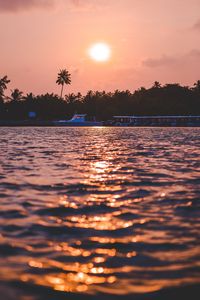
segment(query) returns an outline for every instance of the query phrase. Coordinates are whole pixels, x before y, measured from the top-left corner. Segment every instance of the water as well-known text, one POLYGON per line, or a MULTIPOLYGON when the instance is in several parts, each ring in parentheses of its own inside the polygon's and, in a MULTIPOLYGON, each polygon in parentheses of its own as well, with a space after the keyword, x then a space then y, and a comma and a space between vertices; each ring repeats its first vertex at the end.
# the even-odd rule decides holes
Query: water
POLYGON ((200 128, 0 128, 0 226, 1 230, 0 241, 0 272, 1 286, 0 290, 3 300, 12 299, 28 300, 45 299, 80 299, 84 297, 94 299, 142 299, 160 293, 164 296, 171 290, 185 291, 187 287, 200 287, 200 210, 200 128))

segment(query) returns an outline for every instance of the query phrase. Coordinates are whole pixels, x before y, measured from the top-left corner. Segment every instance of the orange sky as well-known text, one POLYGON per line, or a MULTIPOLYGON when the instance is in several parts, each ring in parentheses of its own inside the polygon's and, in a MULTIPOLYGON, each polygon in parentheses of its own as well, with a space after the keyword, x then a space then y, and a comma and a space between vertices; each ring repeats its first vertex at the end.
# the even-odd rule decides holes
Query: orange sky
POLYGON ((192 85, 200 76, 200 0, 68 0, 0 0, 0 35, 1 39, 0 54, 0 76, 7 75, 12 81, 9 87, 8 94, 12 88, 18 88, 25 92, 41 93, 52 92, 59 93, 60 89, 55 83, 58 71, 62 68, 68 69, 72 75, 72 85, 65 88, 65 92, 85 92, 90 89, 112 91, 116 89, 128 89, 132 91, 142 86, 150 87, 156 79, 162 83, 177 82, 187 85, 192 85), (96 42, 107 42, 112 48, 112 59, 107 63, 98 63, 91 60, 87 54, 87 48, 96 42))

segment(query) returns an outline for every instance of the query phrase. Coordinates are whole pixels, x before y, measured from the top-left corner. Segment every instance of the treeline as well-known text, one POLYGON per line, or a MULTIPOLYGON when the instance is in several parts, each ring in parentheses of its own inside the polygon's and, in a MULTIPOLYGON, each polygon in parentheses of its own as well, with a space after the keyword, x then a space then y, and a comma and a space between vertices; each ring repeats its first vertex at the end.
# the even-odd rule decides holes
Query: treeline
POLYGON ((155 82, 151 88, 147 89, 142 87, 132 93, 128 90, 124 91, 117 90, 112 93, 101 92, 97 91, 90 91, 84 96, 79 93, 75 94, 69 94, 63 97, 59 96, 55 94, 35 95, 31 93, 25 95, 17 89, 13 90, 8 98, 4 94, 5 90, 9 82, 6 76, 0 79, 0 120, 25 120, 29 118, 34 117, 39 120, 52 120, 69 118, 75 113, 83 113, 89 116, 95 116, 97 120, 108 120, 114 115, 196 115, 200 115, 200 80, 195 83, 193 87, 183 86, 179 84, 168 84, 161 86, 160 82, 155 82))

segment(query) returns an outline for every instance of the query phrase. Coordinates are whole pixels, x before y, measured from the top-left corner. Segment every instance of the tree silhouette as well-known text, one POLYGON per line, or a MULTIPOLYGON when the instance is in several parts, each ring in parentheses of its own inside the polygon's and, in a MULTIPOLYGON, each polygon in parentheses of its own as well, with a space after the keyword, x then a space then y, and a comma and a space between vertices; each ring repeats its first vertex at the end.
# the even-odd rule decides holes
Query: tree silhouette
POLYGON ((60 97, 62 98, 64 84, 71 84, 71 75, 66 69, 62 69, 58 74, 57 80, 56 82, 57 84, 62 86, 61 89, 61 95, 60 97))
POLYGON ((161 84, 157 81, 155 81, 153 85, 153 88, 161 88, 161 84))
POLYGON ((75 103, 77 99, 77 95, 73 94, 75 93, 71 93, 65 96, 65 98, 66 102, 70 104, 74 104, 75 103))
POLYGON ((30 93, 29 93, 24 97, 28 104, 28 102, 33 102, 35 97, 32 92, 30 93))
POLYGON ((14 102, 19 101, 23 99, 23 92, 16 88, 17 89, 12 90, 11 93, 12 91, 10 99, 12 101, 16 101, 14 102))
POLYGON ((10 81, 7 76, 3 76, 5 77, 0 78, 0 97, 3 101, 4 91, 5 90, 7 89, 7 85, 10 81))
POLYGON ((198 81, 194 83, 194 90, 200 92, 200 80, 196 80, 198 81))
MULTIPOLYGON (((89 90, 84 96, 79 93, 73 93, 66 95, 64 99, 57 95, 53 94, 34 95, 31 93, 25 96, 17 89, 13 90, 8 102, 4 101, 5 97, 0 98, 0 120, 26 120, 30 112, 35 112, 38 120, 60 120, 70 118, 74 113, 86 114, 90 118, 94 117, 98 120, 111 120, 113 116, 125 115, 146 116, 154 116, 183 115, 187 116, 191 115, 195 116, 200 115, 200 81, 197 81, 193 87, 183 86, 177 83, 173 83, 163 84, 159 89, 152 86, 149 88, 142 87, 132 92, 128 90, 118 90, 111 92, 89 90)), ((9 80, 4 77, 0 80, 1 94, 3 94, 9 80)))

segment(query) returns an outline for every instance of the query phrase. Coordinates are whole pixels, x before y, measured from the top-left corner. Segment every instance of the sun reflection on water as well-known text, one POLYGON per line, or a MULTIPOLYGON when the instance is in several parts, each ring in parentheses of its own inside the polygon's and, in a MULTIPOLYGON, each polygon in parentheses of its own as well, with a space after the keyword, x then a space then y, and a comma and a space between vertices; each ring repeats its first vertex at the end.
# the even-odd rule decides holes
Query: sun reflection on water
MULTIPOLYGON (((24 158, 31 171, 23 174, 18 170, 19 162, 13 158, 7 163, 16 163, 14 168, 18 177, 11 183, 4 182, 4 188, 1 195, 9 196, 5 204, 2 199, 0 221, 2 231, 0 238, 0 249, 3 254, 0 279, 21 282, 25 286, 44 287, 51 291, 87 294, 105 293, 111 295, 124 295, 134 293, 147 293, 165 288, 193 283, 200 283, 199 270, 200 266, 199 259, 200 247, 196 240, 199 236, 198 208, 199 190, 194 189, 198 180, 197 167, 197 156, 193 158, 192 154, 200 151, 194 149, 187 160, 187 152, 184 147, 173 144, 174 138, 169 142, 165 135, 159 145, 160 132, 154 134, 152 130, 140 133, 127 129, 119 129, 120 134, 104 128, 101 135, 96 130, 87 128, 84 132, 75 130, 66 143, 66 130, 56 133, 53 140, 49 141, 49 145, 43 144, 43 131, 34 152, 36 159, 32 160, 33 148, 28 149, 24 158), (191 171, 181 171, 183 162, 180 163, 180 146, 185 154, 185 170, 196 167, 191 171), (48 154, 47 147, 56 149, 48 154)), ((49 132, 44 139, 49 140, 49 132)), ((183 135, 185 140, 188 135, 183 135)))
MULTIPOLYGON (((124 294, 127 289, 127 293, 133 292, 142 293, 156 291, 168 286, 169 282, 166 280, 153 280, 132 278, 120 279, 119 281, 118 274, 126 274, 144 271, 144 267, 133 264, 133 260, 137 261, 137 257, 140 256, 140 252, 135 250, 130 246, 125 250, 124 246, 141 243, 159 243, 168 239, 167 233, 162 231, 157 230, 156 237, 155 232, 148 229, 141 234, 135 234, 134 226, 142 226, 155 219, 151 216, 147 216, 144 212, 139 218, 126 219, 121 216, 131 213, 137 214, 138 210, 137 206, 143 201, 143 197, 139 197, 123 198, 123 192, 120 184, 128 177, 117 174, 117 183, 113 187, 107 184, 116 178, 115 173, 121 168, 121 164, 112 164, 113 156, 109 153, 104 160, 95 161, 90 163, 89 174, 88 178, 84 180, 83 184, 89 187, 94 183, 102 193, 97 194, 93 191, 87 196, 83 198, 81 205, 78 197, 74 196, 72 201, 70 197, 66 195, 60 197, 59 204, 66 208, 73 208, 75 212, 83 205, 91 206, 103 204, 108 208, 110 207, 113 211, 94 214, 73 214, 68 216, 58 217, 49 217, 53 222, 63 225, 67 228, 94 229, 96 233, 106 231, 106 232, 127 229, 131 229, 128 235, 115 237, 90 236, 87 240, 89 246, 91 242, 93 247, 84 247, 84 241, 77 240, 72 244, 66 242, 62 242, 58 244, 52 243, 55 252, 58 252, 67 258, 76 258, 77 262, 67 262, 63 263, 50 260, 43 262, 31 260, 28 265, 32 268, 56 268, 62 270, 60 274, 40 276, 27 275, 26 280, 34 280, 37 284, 50 287, 57 291, 84 293, 92 293, 104 286, 105 291, 114 293, 116 282, 118 286, 116 294, 120 294, 120 287, 124 294), (117 266, 116 260, 120 258, 129 260, 132 264, 117 266), (112 267, 107 267, 109 259, 115 261, 116 266, 112 267), (87 260, 81 263, 80 260, 87 260)), ((164 257, 162 252, 155 252, 150 256, 156 259, 161 257, 165 260, 171 260, 174 254, 174 260, 178 260, 181 251, 166 253, 164 257)), ((172 280, 169 285, 174 286, 181 284, 185 280, 172 280)), ((146 266, 145 269, 159 272, 163 267, 150 267, 146 266)), ((166 197, 166 191, 159 193, 161 199, 166 197)), ((162 223, 165 220, 161 217, 156 220, 162 223)), ((136 193, 138 189, 135 188, 130 191, 136 193)), ((149 251, 144 251, 144 255, 149 255, 149 251)), ((183 258, 188 257, 188 253, 182 255, 183 258)), ((175 271, 179 269, 179 266, 174 266, 175 271)), ((166 270, 171 269, 167 265, 166 270)), ((153 212, 157 212, 156 207, 153 212)))

